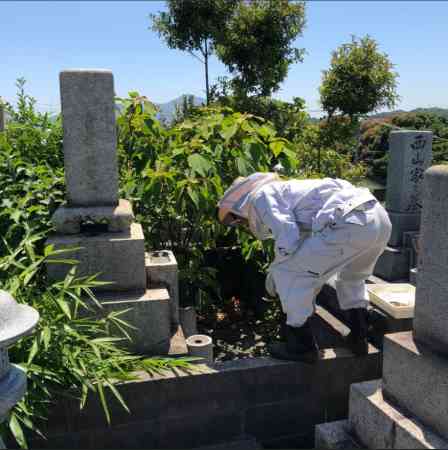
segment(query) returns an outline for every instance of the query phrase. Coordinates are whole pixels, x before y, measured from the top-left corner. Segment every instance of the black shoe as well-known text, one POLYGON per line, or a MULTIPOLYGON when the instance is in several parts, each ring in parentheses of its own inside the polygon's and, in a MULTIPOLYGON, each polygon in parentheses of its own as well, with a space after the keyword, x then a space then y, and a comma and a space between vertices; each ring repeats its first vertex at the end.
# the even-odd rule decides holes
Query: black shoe
POLYGON ((277 342, 273 343, 268 346, 271 356, 278 359, 295 361, 314 362, 319 358, 319 350, 310 322, 309 318, 302 327, 293 327, 286 325, 285 332, 286 338, 286 342, 277 342))
POLYGON ((357 356, 360 356, 368 354, 368 312, 366 308, 354 308, 346 311, 347 315, 348 324, 351 331, 349 335, 346 338, 346 342, 351 351, 357 356))

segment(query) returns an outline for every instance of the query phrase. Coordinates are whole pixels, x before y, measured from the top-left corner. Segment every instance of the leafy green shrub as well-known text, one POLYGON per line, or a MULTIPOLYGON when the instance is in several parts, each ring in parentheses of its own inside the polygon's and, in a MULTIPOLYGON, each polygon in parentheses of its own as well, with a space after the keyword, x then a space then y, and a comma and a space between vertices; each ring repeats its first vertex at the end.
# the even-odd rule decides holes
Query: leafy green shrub
POLYGON ((364 121, 361 127, 360 148, 360 154, 361 160, 365 163, 368 168, 368 175, 385 180, 387 177, 387 169, 389 142, 389 135, 392 130, 399 129, 426 130, 430 130, 434 132, 433 151, 433 158, 434 164, 444 163, 448 162, 448 119, 435 114, 422 112, 423 113, 399 113, 382 119, 368 120, 364 121))
POLYGON ((247 239, 223 228, 216 220, 216 205, 225 190, 237 176, 244 176, 256 171, 268 171, 277 162, 281 162, 289 174, 293 174, 297 166, 297 157, 290 143, 277 135, 274 129, 262 119, 248 114, 235 113, 229 108, 200 108, 188 119, 165 131, 155 119, 155 109, 149 101, 132 92, 130 99, 122 99, 123 113, 118 119, 119 129, 119 150, 122 163, 122 187, 124 197, 132 199, 138 220, 144 225, 147 245, 151 248, 170 248, 175 252, 181 271, 183 302, 191 300, 193 285, 208 290, 216 288, 213 279, 213 271, 202 266, 205 251, 220 245, 237 245, 247 239))
POLYGON ((340 155, 332 149, 323 149, 320 174, 315 162, 317 157, 315 148, 319 135, 305 128, 302 142, 291 142, 279 136, 270 122, 250 114, 236 112, 227 107, 196 108, 189 118, 169 129, 162 128, 155 118, 155 108, 147 99, 131 92, 130 99, 120 99, 123 106, 123 114, 118 118, 119 132, 119 148, 122 171, 122 188, 124 196, 132 200, 138 219, 144 226, 147 245, 151 248, 169 248, 173 250, 179 263, 182 287, 181 292, 181 303, 190 303, 194 294, 194 287, 219 295, 213 275, 213 268, 204 267, 204 256, 207 252, 221 246, 238 247, 246 258, 250 257, 264 267, 271 254, 271 245, 258 242, 244 233, 226 229, 216 221, 216 205, 225 190, 236 177, 248 175, 256 171, 269 171, 279 161, 285 169, 285 175, 292 177, 319 176, 338 176, 353 178, 363 175, 363 167, 351 164, 349 156, 340 155))

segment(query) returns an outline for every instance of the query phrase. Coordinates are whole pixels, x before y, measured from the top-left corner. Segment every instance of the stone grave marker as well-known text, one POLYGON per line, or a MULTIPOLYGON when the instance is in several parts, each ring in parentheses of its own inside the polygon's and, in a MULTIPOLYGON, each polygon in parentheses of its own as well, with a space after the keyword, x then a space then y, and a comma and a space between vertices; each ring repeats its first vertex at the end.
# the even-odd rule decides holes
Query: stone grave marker
POLYGON ((385 335, 383 354, 383 379, 351 385, 348 421, 340 421, 316 426, 316 448, 342 448, 341 445, 349 443, 354 448, 442 448, 448 448, 448 295, 448 166, 434 166, 425 172, 422 203, 423 207, 415 308, 414 331, 385 335))
POLYGON ((389 244, 393 246, 401 246, 403 237, 403 232, 419 230, 420 221, 421 197, 421 187, 424 171, 431 165, 432 157, 432 131, 414 131, 400 130, 390 132, 389 143, 390 147, 388 169, 386 198, 386 207, 393 226, 392 234, 389 244))
MULTIPOLYGON (((56 232, 49 237, 47 244, 52 244, 55 249, 65 249, 70 251, 55 257, 60 259, 73 258, 78 261, 77 276, 87 276, 98 274, 98 280, 111 283, 94 289, 97 297, 103 307, 97 314, 106 314, 111 311, 130 309, 122 318, 136 328, 128 332, 133 340, 130 349, 140 353, 165 354, 169 351, 171 335, 171 324, 173 317, 178 318, 177 304, 170 309, 170 297, 166 289, 148 289, 143 229, 140 224, 135 222, 131 204, 126 200, 118 198, 118 175, 115 122, 113 74, 107 70, 79 70, 61 71, 60 82, 64 138, 63 142, 65 171, 67 190, 67 205, 61 206, 54 214, 52 219, 56 232)), ((62 262, 47 264, 49 278, 59 280, 64 278, 72 266, 62 262)), ((177 272, 173 279, 177 281, 177 272)))
POLYGON ((432 131, 417 131, 399 130, 390 132, 389 143, 389 155, 386 198, 386 208, 392 224, 392 232, 388 247, 380 258, 375 268, 374 274, 388 281, 405 280, 409 279, 410 250, 405 241, 406 234, 410 232, 417 233, 420 227, 421 205, 421 188, 424 172, 432 163, 432 131))

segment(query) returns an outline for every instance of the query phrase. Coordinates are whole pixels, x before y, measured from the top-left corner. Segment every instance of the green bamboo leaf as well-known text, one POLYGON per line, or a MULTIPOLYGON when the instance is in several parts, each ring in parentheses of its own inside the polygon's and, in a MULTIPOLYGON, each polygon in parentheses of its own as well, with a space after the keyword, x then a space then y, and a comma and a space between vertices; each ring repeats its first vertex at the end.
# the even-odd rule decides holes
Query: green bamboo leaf
POLYGON ((60 298, 57 297, 54 299, 66 317, 67 316, 70 320, 72 317, 69 304, 64 300, 60 298))
POLYGON ((13 412, 10 417, 9 422, 9 428, 11 431, 14 437, 17 441, 21 447, 27 449, 28 447, 26 439, 24 435, 23 430, 19 422, 16 417, 15 413, 13 412))
POLYGON ((111 420, 110 416, 110 412, 105 398, 103 386, 102 382, 98 380, 97 388, 100 399, 108 424, 110 424, 111 420))
POLYGON ((28 357, 27 364, 30 364, 33 360, 37 353, 39 349, 38 346, 38 340, 36 339, 34 339, 28 357))

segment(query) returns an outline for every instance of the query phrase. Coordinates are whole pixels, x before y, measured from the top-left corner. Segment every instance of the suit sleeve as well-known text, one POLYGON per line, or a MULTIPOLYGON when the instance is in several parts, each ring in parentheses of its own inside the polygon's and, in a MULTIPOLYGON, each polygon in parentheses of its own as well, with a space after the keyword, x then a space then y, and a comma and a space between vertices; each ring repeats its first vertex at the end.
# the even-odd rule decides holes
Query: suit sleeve
POLYGON ((293 253, 300 246, 299 233, 299 228, 292 210, 279 193, 272 190, 263 190, 257 194, 254 204, 256 210, 262 222, 270 229, 275 240, 276 251, 282 256, 286 256, 293 253))

